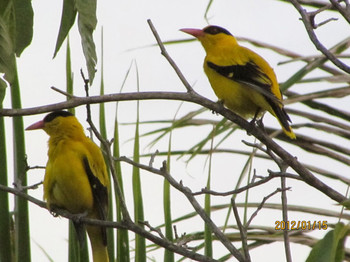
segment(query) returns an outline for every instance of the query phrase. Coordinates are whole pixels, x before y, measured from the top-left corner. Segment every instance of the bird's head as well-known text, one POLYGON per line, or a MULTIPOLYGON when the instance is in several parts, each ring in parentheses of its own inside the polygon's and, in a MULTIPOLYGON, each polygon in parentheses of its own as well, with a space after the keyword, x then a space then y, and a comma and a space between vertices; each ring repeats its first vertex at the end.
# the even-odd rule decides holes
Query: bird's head
POLYGON ((26 130, 31 130, 42 129, 50 136, 61 135, 65 133, 69 133, 71 130, 76 129, 82 129, 81 125, 80 124, 73 114, 67 111, 55 111, 46 115, 44 119, 37 122, 27 127, 26 130))
POLYGON ((179 30, 193 36, 197 38, 201 43, 206 51, 217 46, 222 46, 228 44, 236 43, 236 40, 231 33, 227 30, 221 27, 213 25, 210 25, 202 29, 200 29, 184 28, 179 30))

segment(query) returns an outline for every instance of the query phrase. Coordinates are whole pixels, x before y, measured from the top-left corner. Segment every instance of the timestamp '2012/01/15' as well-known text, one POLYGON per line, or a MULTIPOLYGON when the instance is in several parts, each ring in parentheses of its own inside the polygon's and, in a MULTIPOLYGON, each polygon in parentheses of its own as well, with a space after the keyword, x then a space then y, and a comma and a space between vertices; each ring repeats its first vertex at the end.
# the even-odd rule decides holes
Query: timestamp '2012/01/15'
POLYGON ((298 220, 286 221, 282 221, 278 220, 280 221, 275 221, 275 230, 313 230, 317 229, 321 230, 325 230, 328 228, 328 224, 327 221, 310 221, 302 220, 296 221, 298 220))

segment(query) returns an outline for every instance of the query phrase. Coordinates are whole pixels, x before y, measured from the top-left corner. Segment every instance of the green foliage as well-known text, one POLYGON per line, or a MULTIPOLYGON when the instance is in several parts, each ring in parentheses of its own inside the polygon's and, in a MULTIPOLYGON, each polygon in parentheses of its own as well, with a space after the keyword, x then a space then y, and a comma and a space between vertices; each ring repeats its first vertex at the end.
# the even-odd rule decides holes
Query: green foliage
MULTIPOLYGON (((5 78, 11 85, 15 80, 16 74, 15 55, 19 57, 23 51, 31 42, 33 34, 33 12, 30 0, 18 1, 20 0, 2 0, 0 3, 0 73, 5 73, 5 78)), ((4 98, 0 92, 0 102, 4 98)), ((2 84, 0 88, 4 88, 2 84)))
MULTIPOLYGON (((144 209, 143 204, 142 185, 140 175, 140 169, 134 166, 132 173, 133 194, 134 204, 134 219, 136 223, 143 227, 142 223, 144 222, 144 209)), ((135 237, 135 261, 140 262, 146 262, 146 249, 145 238, 137 234, 135 237)), ((139 164, 140 160, 140 145, 139 122, 139 103, 137 100, 137 116, 135 128, 134 143, 133 161, 139 164)))
POLYGON ((61 22, 57 39, 54 53, 54 57, 56 56, 61 46, 68 35, 71 28, 74 24, 77 13, 78 15, 78 26, 81 38, 82 45, 89 77, 90 84, 92 84, 95 76, 97 57, 95 45, 93 38, 93 32, 95 29, 97 24, 96 11, 96 0, 90 0, 86 1, 82 0, 73 1, 69 0, 64 0, 63 5, 61 20, 61 22))
MULTIPOLYGON (((0 209, 0 261, 12 261, 13 250, 11 240, 11 219, 9 207, 9 196, 7 192, 0 191, 0 204, 1 202, 0 209)), ((8 186, 8 179, 7 162, 5 125, 4 121, 4 117, 0 117, 0 178, 0 184, 8 186)), ((2 108, 1 103, 0 108, 2 108)))
POLYGON ((89 77, 90 84, 92 84, 95 74, 96 69, 97 57, 95 45, 93 38, 93 31, 95 30, 97 22, 96 13, 96 0, 79 0, 75 1, 78 14, 78 26, 81 38, 82 45, 89 77))
MULTIPOLYGON (((4 78, 11 84, 14 80, 16 67, 15 69, 14 49, 14 45, 11 37, 10 30, 9 22, 2 16, 0 16, 0 72, 4 74, 4 78)), ((4 98, 6 85, 0 77, 1 84, 0 89, 0 102, 2 102, 4 98)))
MULTIPOLYGON (((30 234, 29 220, 28 203, 25 199, 16 196, 15 201, 16 202, 15 209, 15 239, 16 261, 23 262, 31 261, 30 234)), ((27 178, 26 173, 27 171, 26 158, 25 141, 24 136, 23 117, 19 116, 17 117, 13 117, 12 121, 13 125, 13 142, 14 152, 13 156, 14 164, 14 180, 20 188, 23 188, 23 192, 28 192, 25 188, 27 185, 27 178)), ((14 80, 11 84, 11 99, 13 108, 21 108, 21 102, 20 87, 16 73, 14 80)))
POLYGON ((330 231, 325 235, 323 239, 319 240, 313 247, 306 261, 307 262, 328 262, 330 261, 335 262, 339 262, 343 261, 345 254, 345 248, 344 246, 346 238, 350 234, 350 229, 349 225, 345 225, 342 223, 337 223, 334 229, 330 231))
POLYGON ((17 56, 19 57, 25 48, 31 43, 33 35, 33 16, 34 16, 32 7, 31 3, 33 2, 30 0, 13 0, 13 12, 12 16, 15 20, 15 24, 14 26, 15 30, 14 35, 14 40, 15 46, 14 50, 17 56))
POLYGON ((62 13, 61 18, 61 22, 56 42, 56 46, 54 52, 54 57, 56 56, 60 48, 64 41, 68 36, 68 34, 75 21, 77 11, 75 7, 75 1, 68 0, 64 0, 63 3, 62 13))

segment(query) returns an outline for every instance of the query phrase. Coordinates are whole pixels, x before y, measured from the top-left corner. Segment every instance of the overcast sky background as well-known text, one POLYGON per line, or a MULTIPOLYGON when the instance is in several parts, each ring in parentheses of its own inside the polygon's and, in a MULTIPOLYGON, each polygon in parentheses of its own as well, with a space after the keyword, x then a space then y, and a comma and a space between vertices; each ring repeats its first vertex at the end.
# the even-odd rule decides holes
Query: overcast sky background
MULTIPOLYGON (((185 90, 178 78, 167 62, 160 54, 158 47, 144 47, 154 44, 155 40, 149 28, 146 20, 151 19, 163 41, 190 38, 178 29, 188 27, 202 28, 207 25, 204 16, 207 2, 194 0, 164 1, 157 0, 145 1, 130 1, 110 1, 98 2, 98 27, 94 36, 99 58, 98 69, 100 69, 101 31, 102 26, 104 33, 104 72, 106 93, 118 93, 128 68, 133 63, 130 76, 126 83, 125 92, 137 91, 135 62, 138 68, 141 91, 181 91, 185 90)), ((308 37, 296 11, 291 5, 272 0, 256 0, 234 1, 222 0, 213 2, 209 15, 209 22, 226 28, 234 35, 247 37, 278 46, 305 55, 318 54, 308 37)), ((61 15, 62 1, 37 0, 32 2, 34 10, 34 37, 32 43, 18 60, 18 66, 23 108, 39 106, 64 101, 65 97, 49 88, 53 86, 65 90, 65 43, 56 58, 52 60, 61 15)), ((55 261, 67 261, 67 219, 52 217, 48 211, 29 204, 31 210, 30 215, 32 254, 33 261, 43 262, 48 260, 38 246, 43 248, 55 261)), ((216 97, 211 89, 202 69, 204 51, 198 42, 168 46, 167 50, 197 92, 215 101, 216 97)), ((213 159, 213 189, 220 191, 232 190, 246 158, 237 156, 215 155, 213 159)), ((163 219, 161 199, 162 195, 163 179, 152 174, 142 173, 143 192, 145 196, 145 218, 154 226, 161 224, 163 219)), ((198 157, 187 166, 184 158, 172 163, 173 176, 179 181, 181 180, 194 191, 205 187, 207 176, 207 168, 204 157, 198 157)), ((289 181, 287 186, 292 186, 292 191, 287 193, 289 204, 303 204, 339 210, 330 200, 314 190, 296 181, 289 181)), ((141 120, 172 119, 181 102, 171 101, 148 101, 140 103, 141 120)), ((26 132, 27 153, 29 165, 45 165, 48 136, 42 131, 26 132)), ((78 31, 75 26, 70 34, 72 52, 75 89, 75 95, 85 95, 79 71, 86 66, 82 54, 78 31)), ((326 25, 317 30, 319 37, 326 46, 330 47, 346 37, 344 32, 348 32, 348 25, 341 20, 326 25)), ((284 59, 270 51, 256 48, 243 43, 265 57, 274 69, 281 83, 304 64, 294 63, 280 66, 276 65, 284 59)), ((256 249, 251 252, 253 261, 280 261, 284 259, 283 242, 256 249)), ((202 127, 191 131, 183 130, 174 134, 174 149, 183 149, 190 143, 209 132, 210 127, 202 127)), ((345 175, 349 173, 348 168, 338 163, 321 163, 323 157, 310 156, 295 148, 289 148, 291 153, 297 155, 299 160, 313 164, 319 163, 326 168, 333 164, 336 170, 345 175)), ((173 219, 193 211, 186 199, 173 189, 173 219)), ((120 104, 119 118, 121 122, 134 122, 136 115, 136 102, 124 102, 120 104)), ((280 185, 277 180, 251 191, 250 198, 252 202, 261 202, 262 198, 275 190, 280 185)), ((276 220, 281 220, 281 213, 276 211, 261 211, 254 221, 255 225, 264 224, 273 228, 276 220)), ((121 154, 129 157, 132 153, 133 143, 129 141, 134 131, 134 127, 122 126, 121 133, 123 143, 121 154)), ((242 145, 241 140, 255 141, 242 130, 226 143, 226 148, 250 149, 242 145)), ((127 202, 132 204, 131 179, 130 167, 123 164, 127 202)), ((300 245, 292 245, 293 261, 304 261, 310 249, 300 245)), ((162 141, 151 149, 146 147, 150 139, 142 139, 142 154, 166 149, 167 140, 162 141)), ((107 127, 109 138, 113 133, 113 127, 115 104, 111 103, 106 105, 109 122, 107 127)), ((194 226, 202 231, 202 224, 194 219, 192 223, 178 225, 178 233, 193 232, 194 226)), ((254 165, 259 175, 266 175, 266 169, 278 170, 264 161, 255 160, 254 165)), ((33 184, 43 180, 44 170, 36 170, 28 172, 28 183, 33 184)), ((328 82, 317 86, 301 85, 295 91, 302 93, 329 87, 328 82)), ((75 112, 82 124, 87 128, 85 107, 78 107, 75 112)), ((178 114, 182 116, 199 107, 191 104, 183 104, 178 114)), ((44 115, 24 117, 25 126, 42 119, 44 115)), ((273 117, 266 115, 264 119, 265 125, 279 127, 278 123, 273 117)), ((99 93, 99 71, 91 89, 91 95, 99 93)), ((291 213, 290 220, 310 220, 305 214, 291 213)), ((226 213, 215 212, 213 215, 219 225, 223 223, 226 213)), ((229 203, 229 198, 213 198, 213 204, 222 203, 229 203)), ((40 199, 42 198, 42 187, 29 193, 40 199)), ((7 119, 8 141, 11 141, 11 119, 7 119)), ((9 89, 3 107, 10 108, 9 89)), ((280 203, 280 196, 274 196, 269 203, 280 203)), ((153 166, 159 167, 164 158, 158 157, 153 166)), ((154 126, 142 126, 141 132, 154 129, 154 126)), ((157 261, 162 261, 162 252, 155 252, 157 261)), ((206 116, 218 120, 222 119, 208 112, 206 116)), ((96 124, 98 108, 93 106, 96 124)), ((243 202, 245 196, 241 194, 236 202, 243 202)), ((219 257, 220 248, 214 250, 214 256, 219 257)), ((295 124, 303 120, 292 117, 295 124)), ((316 232, 314 236, 322 236, 325 232, 316 232)), ((339 188, 340 192, 345 193, 345 188, 339 188)), ((142 163, 148 163, 148 159, 142 159, 142 163)), ((9 158, 13 154, 9 148, 9 158)), ((328 220, 321 217, 316 220, 328 220)), ((322 13, 319 18, 326 18, 322 13)))

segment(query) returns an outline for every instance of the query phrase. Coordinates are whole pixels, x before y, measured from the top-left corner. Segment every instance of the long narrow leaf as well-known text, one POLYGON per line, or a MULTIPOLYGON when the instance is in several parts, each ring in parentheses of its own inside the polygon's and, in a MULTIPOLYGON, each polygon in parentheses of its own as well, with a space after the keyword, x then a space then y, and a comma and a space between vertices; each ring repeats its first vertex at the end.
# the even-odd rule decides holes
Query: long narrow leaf
MULTIPOLYGON (((99 107, 99 120, 100 132, 103 139, 107 139, 106 121, 105 108, 105 104, 100 102, 99 107)), ((115 260, 114 247, 114 232, 112 228, 107 228, 107 244, 108 244, 107 248, 110 261, 114 261, 115 260)), ((103 52, 104 48, 103 39, 103 30, 102 28, 101 37, 101 68, 100 73, 101 71, 100 91, 100 95, 104 95, 104 57, 103 52)), ((109 197, 108 216, 108 220, 113 221, 113 206, 112 202, 113 198, 111 188, 111 183, 109 186, 109 194, 108 199, 109 197)), ((108 173, 110 173, 109 170, 108 166, 114 163, 107 163, 108 173)), ((106 157, 105 156, 105 161, 108 161, 106 157)))
MULTIPOLYGON (((9 207, 9 201, 8 192, 0 191, 0 241, 0 261, 12 261, 12 251, 13 251, 11 238, 10 234, 11 230, 10 225, 10 221, 11 217, 9 207)), ((0 177, 0 184, 6 186, 8 185, 7 174, 8 176, 7 169, 7 163, 6 144, 5 125, 4 121, 4 117, 0 117, 0 177)), ((2 108, 2 104, 0 102, 0 108, 2 108)))
MULTIPOLYGON (((209 257, 213 257, 213 247, 212 243, 213 239, 211 230, 210 229, 207 224, 205 224, 204 231, 205 255, 209 257)), ((206 189, 210 190, 211 186, 211 176, 213 156, 211 151, 213 148, 215 133, 215 127, 213 127, 212 137, 211 142, 209 157, 209 161, 208 174, 206 189)), ((211 195, 206 193, 205 198, 205 212, 207 213, 208 217, 211 217, 211 195)))
POLYGON ((82 45, 89 77, 90 86, 91 85, 95 76, 96 67, 97 61, 97 57, 95 45, 93 38, 93 32, 95 29, 97 24, 96 11, 96 0, 78 0, 75 1, 78 14, 78 26, 81 38, 82 45))
MULTIPOLYGON (((129 240, 128 230, 120 229, 117 232, 117 261, 130 261, 129 240)), ((120 145, 119 130, 118 111, 119 107, 119 103, 117 101, 116 106, 115 118, 114 129, 114 138, 113 155, 116 159, 120 157, 120 145)), ((119 186, 122 193, 124 195, 123 181, 122 174, 122 170, 121 165, 119 161, 115 161, 114 165, 119 186)), ((121 208, 118 199, 116 199, 116 217, 118 222, 123 221, 123 217, 121 208)), ((125 76, 121 87, 120 92, 123 90, 125 83, 129 75, 132 64, 131 64, 125 76)), ((115 193, 116 197, 118 195, 115 193)))
MULTIPOLYGON (((173 240, 173 229, 172 225, 171 204, 171 189, 170 184, 168 180, 164 179, 163 186, 163 203, 164 215, 165 231, 165 235, 168 240, 172 242, 173 240)), ((173 128, 170 128, 169 139, 168 143, 167 162, 167 170, 170 174, 171 167, 172 145, 172 132, 173 128)), ((164 252, 164 262, 173 262, 175 258, 174 253, 166 249, 164 252)), ((176 116, 180 109, 181 105, 180 105, 175 115, 173 122, 174 125, 176 117, 176 116)))
POLYGON ((57 54, 61 46, 68 35, 69 32, 74 23, 76 17, 77 11, 75 7, 75 1, 68 0, 64 0, 63 3, 62 13, 61 18, 60 26, 55 48, 53 57, 55 57, 57 54))
MULTIPOLYGON (((76 236, 76 231, 73 223, 69 220, 68 231, 68 262, 82 262, 89 261, 89 259, 87 237, 84 238, 83 247, 82 249, 76 236)), ((66 92, 71 95, 74 93, 73 76, 72 68, 70 44, 69 37, 67 37, 66 56, 66 92)), ((68 110, 74 114, 75 110, 76 109, 72 108, 68 110)), ((67 100, 71 99, 67 95, 67 100)))
MULTIPOLYGON (((29 221, 28 202, 25 199, 15 196, 15 222, 16 256, 17 262, 31 262, 30 234, 29 221)), ((25 143, 24 134, 23 119, 20 115, 16 117, 13 117, 13 143, 14 153, 13 157, 14 161, 14 180, 19 187, 27 186, 26 165, 25 143)), ((21 103, 20 88, 17 75, 17 69, 16 71, 14 80, 11 84, 11 100, 13 108, 21 108, 21 103)), ((28 192, 24 188, 23 192, 28 192)))
MULTIPOLYGON (((139 168, 133 166, 132 177, 133 186, 134 208, 134 219, 136 223, 142 222, 144 221, 144 217, 143 200, 141 186, 140 172, 139 168)), ((146 262, 146 247, 144 238, 137 234, 136 233, 135 240, 135 262, 146 262)), ((140 156, 139 152, 140 148, 140 144, 139 137, 140 139, 139 130, 139 101, 137 101, 137 113, 135 129, 135 137, 133 159, 137 164, 140 160, 140 156)), ((137 78, 138 80, 138 73, 137 78)), ((142 226, 142 224, 139 225, 142 226)))

